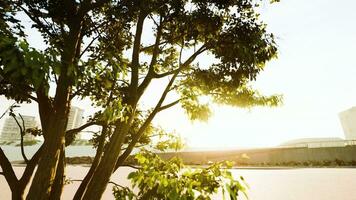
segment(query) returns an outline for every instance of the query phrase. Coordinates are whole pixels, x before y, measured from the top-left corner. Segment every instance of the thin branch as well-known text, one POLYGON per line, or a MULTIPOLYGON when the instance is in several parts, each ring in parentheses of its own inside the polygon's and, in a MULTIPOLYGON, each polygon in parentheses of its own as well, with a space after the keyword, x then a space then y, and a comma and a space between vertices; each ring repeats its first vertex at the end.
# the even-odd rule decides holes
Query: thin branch
POLYGON ((77 128, 68 130, 66 132, 66 146, 70 145, 72 141, 72 138, 74 138, 74 135, 83 130, 91 126, 96 125, 102 125, 101 123, 96 121, 91 121, 93 122, 89 122, 77 128))
POLYGON ((100 132, 101 131, 80 131, 82 132, 96 134, 100 132))
POLYGON ((182 62, 181 62, 183 50, 184 48, 184 39, 183 39, 180 51, 179 56, 179 64, 180 66, 182 62))
POLYGON ((31 178, 35 168, 42 154, 42 152, 44 147, 43 143, 40 148, 37 151, 32 157, 27 164, 25 170, 22 175, 22 176, 19 181, 21 185, 22 184, 28 183, 31 178))
POLYGON ((18 4, 17 5, 30 19, 38 25, 41 29, 51 37, 53 38, 55 37, 43 23, 37 18, 32 15, 31 14, 31 13, 22 6, 18 4))
POLYGON ((101 36, 99 35, 98 35, 92 39, 90 43, 86 46, 79 56, 78 59, 79 59, 83 56, 86 51, 88 51, 88 50, 94 42, 96 40, 101 36))
POLYGON ((162 111, 176 105, 182 100, 180 99, 178 100, 177 100, 173 102, 160 107, 158 110, 158 112, 162 111))
POLYGON ((123 188, 127 188, 127 187, 120 185, 112 181, 107 182, 114 185, 115 185, 115 186, 123 188))
POLYGON ((24 137, 26 129, 25 124, 25 122, 21 114, 19 112, 19 115, 22 121, 22 124, 23 128, 20 133, 21 135, 21 153, 24 160, 26 164, 27 164, 29 160, 28 159, 26 156, 24 148, 24 137))
POLYGON ((66 134, 71 134, 79 132, 85 129, 86 128, 87 128, 94 125, 101 125, 101 123, 96 121, 91 121, 93 122, 89 122, 77 128, 68 130, 67 129, 66 134))
MULTIPOLYGON (((144 21, 146 16, 144 13, 140 12, 137 22, 133 48, 132 57, 131 70, 132 68, 131 77, 131 92, 133 93, 133 97, 136 98, 137 90, 138 83, 139 69, 139 56, 140 52, 141 40, 143 29, 144 21)), ((134 100, 136 103, 136 99, 134 100)))
POLYGON ((16 104, 17 103, 14 103, 8 107, 0 117, 1 120, 9 110, 13 108, 16 104))
POLYGON ((160 16, 160 22, 159 26, 157 23, 157 30, 155 43, 151 60, 149 67, 148 72, 145 78, 141 84, 138 89, 138 97, 141 97, 144 91, 148 86, 153 78, 154 78, 156 73, 155 72, 154 67, 157 62, 157 58, 159 54, 159 45, 162 33, 162 16, 160 16))
POLYGON ((159 74, 156 73, 154 76, 154 78, 161 78, 171 75, 175 73, 180 69, 178 68, 179 69, 174 69, 174 70, 159 74))
MULTIPOLYGON (((137 132, 133 137, 125 152, 119 157, 115 167, 115 170, 122 164, 131 153, 135 146, 138 141, 148 126, 152 121, 157 113, 162 110, 161 109, 162 105, 167 95, 170 91, 170 89, 174 82, 180 71, 187 67, 194 61, 196 57, 206 50, 206 49, 205 45, 202 45, 198 50, 187 59, 184 63, 179 66, 179 70, 176 71, 173 75, 166 87, 159 100, 154 109, 151 113, 146 119, 145 121, 137 132)), ((166 108, 166 107, 175 105, 175 104, 179 102, 173 102, 162 107, 166 108)))
POLYGON ((138 166, 127 164, 123 164, 125 165, 120 165, 120 167, 129 167, 135 169, 141 169, 143 168, 138 166))
MULTIPOLYGON (((20 146, 21 150, 21 154, 26 164, 28 163, 28 160, 25 154, 24 148, 23 145, 23 138, 25 130, 25 127, 22 127, 18 121, 15 114, 13 115, 11 115, 15 121, 18 126, 20 130, 21 144, 20 146)), ((22 122, 24 126, 24 121, 22 115, 19 114, 20 117, 22 121, 22 122)))

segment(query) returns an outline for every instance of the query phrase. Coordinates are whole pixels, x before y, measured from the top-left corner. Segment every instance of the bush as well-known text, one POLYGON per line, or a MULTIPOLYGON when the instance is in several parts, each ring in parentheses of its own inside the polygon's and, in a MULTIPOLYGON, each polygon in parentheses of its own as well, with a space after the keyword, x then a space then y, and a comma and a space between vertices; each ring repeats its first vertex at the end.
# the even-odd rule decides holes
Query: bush
POLYGON ((206 168, 191 169, 183 165, 182 161, 178 158, 174 158, 167 161, 164 161, 155 154, 147 151, 144 151, 136 155, 137 162, 139 163, 140 169, 129 174, 128 177, 131 181, 133 188, 137 188, 140 190, 136 193, 126 187, 115 186, 113 190, 115 198, 119 200, 154 200, 162 199, 171 200, 184 199, 188 200, 203 199, 211 199, 210 196, 220 191, 224 197, 227 195, 231 200, 236 200, 241 191, 245 196, 247 185, 241 176, 238 181, 233 178, 231 173, 228 169, 232 167, 232 163, 224 162, 216 163, 206 168))

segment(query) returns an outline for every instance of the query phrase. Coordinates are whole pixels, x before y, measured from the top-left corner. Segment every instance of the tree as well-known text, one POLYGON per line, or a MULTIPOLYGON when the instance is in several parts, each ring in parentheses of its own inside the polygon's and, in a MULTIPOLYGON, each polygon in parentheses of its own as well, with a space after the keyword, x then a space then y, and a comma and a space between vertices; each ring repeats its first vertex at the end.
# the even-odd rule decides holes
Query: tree
POLYGON ((64 146, 70 143, 69 137, 82 129, 95 124, 102 126, 94 162, 76 194, 76 199, 99 199, 107 186, 111 175, 127 158, 149 131, 152 121, 159 112, 180 104, 191 120, 207 120, 211 113, 208 104, 203 104, 200 100, 200 96, 208 96, 215 103, 242 107, 263 106, 276 106, 280 101, 280 96, 263 96, 251 88, 250 84, 263 69, 266 62, 276 56, 277 50, 273 35, 268 33, 256 10, 259 4, 251 0, 238 1, 202 0, 187 1, 183 0, 115 1, 104 0, 88 1, 65 0, 61 1, 45 0, 8 0, 0 2, 0 74, 3 78, 0 83, 0 94, 20 102, 36 101, 38 107, 44 139, 43 148, 27 199, 59 199, 64 182, 65 154, 64 146), (65 131, 71 102, 75 98, 86 98, 90 98, 95 106, 102 109, 87 124, 78 129, 65 131), (40 31, 47 49, 42 50, 31 48, 26 39, 26 31, 17 17, 19 13, 24 13, 32 21, 32 27, 40 31), (153 108, 146 109, 141 106, 142 97, 153 80, 159 80, 166 85, 153 108), (205 53, 213 56, 215 62, 202 66, 199 60, 205 53), (145 26, 152 28, 154 41, 146 41, 142 38, 151 33, 146 30, 145 26), (49 92, 51 87, 55 90, 54 95, 49 92), (169 102, 174 97, 178 98, 169 102))
POLYGON ((14 111, 14 108, 19 107, 15 104, 13 104, 0 116, 0 120, 7 112, 14 119, 18 126, 20 130, 21 143, 20 144, 21 150, 21 154, 26 164, 26 167, 20 179, 18 179, 10 163, 2 149, 0 147, 0 163, 3 171, 2 173, 7 181, 12 192, 12 199, 21 199, 24 193, 25 189, 29 182, 39 159, 40 154, 42 150, 41 146, 38 151, 33 155, 31 159, 28 159, 25 154, 23 140, 23 138, 27 131, 23 117, 19 113, 19 117, 21 120, 21 124, 18 120, 14 111))

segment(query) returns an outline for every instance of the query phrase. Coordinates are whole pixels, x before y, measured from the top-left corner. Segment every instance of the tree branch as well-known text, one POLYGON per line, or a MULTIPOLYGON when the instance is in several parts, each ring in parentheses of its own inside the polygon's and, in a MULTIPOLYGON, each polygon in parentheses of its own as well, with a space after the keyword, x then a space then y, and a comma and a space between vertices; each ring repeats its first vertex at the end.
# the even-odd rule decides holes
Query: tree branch
POLYGON ((21 137, 21 153, 24 160, 27 165, 28 162, 28 158, 26 156, 24 148, 24 139, 25 131, 26 129, 24 120, 21 114, 19 112, 19 115, 22 121, 22 124, 23 128, 20 133, 21 137))
MULTIPOLYGON (((114 172, 126 159, 129 156, 136 145, 136 144, 148 126, 152 121, 157 113, 159 112, 166 97, 170 90, 170 89, 174 82, 180 71, 188 66, 194 61, 196 57, 206 50, 206 49, 205 45, 202 45, 198 50, 187 59, 184 63, 179 66, 179 70, 176 71, 173 75, 166 87, 154 109, 137 132, 133 137, 125 152, 119 157, 115 167, 115 168, 114 172)), ((168 108, 178 103, 179 102, 174 102, 170 104, 168 104, 163 108, 168 108)))
POLYGON ((11 190, 16 189, 18 180, 16 176, 14 171, 10 162, 3 151, 1 147, 0 148, 0 165, 3 171, 2 174, 5 178, 8 184, 11 189, 11 190))
POLYGON ((36 17, 32 15, 31 14, 31 13, 18 3, 17 5, 31 20, 35 23, 49 36, 53 38, 56 37, 49 31, 48 27, 47 27, 36 17))
POLYGON ((44 147, 43 143, 41 146, 28 162, 22 176, 20 180, 19 179, 20 184, 27 184, 31 178, 35 168, 40 158, 44 147))
POLYGON ((75 135, 76 134, 81 131, 91 126, 96 125, 102 125, 101 123, 96 121, 91 121, 93 122, 89 122, 77 128, 69 130, 67 130, 65 135, 66 139, 66 146, 70 145, 72 142, 75 135))
POLYGON ((17 119, 15 114, 11 115, 15 121, 18 126, 20 130, 20 134, 21 142, 20 146, 21 148, 21 154, 26 164, 28 163, 28 160, 25 154, 23 143, 23 137, 25 133, 24 120, 21 114, 19 114, 20 117, 22 121, 23 126, 23 128, 20 124, 17 119))
POLYGON ((158 112, 162 111, 171 107, 174 106, 179 103, 181 99, 180 99, 178 100, 177 100, 173 102, 160 107, 158 110, 158 112))
POLYGON ((98 35, 91 40, 91 41, 84 49, 80 54, 78 58, 79 59, 83 56, 86 51, 88 51, 88 50, 90 47, 94 42, 96 40, 101 36, 99 35, 98 35))
POLYGON ((157 62, 157 58, 159 54, 159 50, 160 41, 162 33, 162 16, 160 16, 160 22, 159 26, 157 23, 157 30, 155 43, 151 60, 148 72, 145 78, 141 84, 138 89, 138 97, 139 99, 142 95, 144 91, 150 83, 151 81, 155 76, 155 74, 154 67, 157 62))
POLYGON ((174 69, 174 70, 159 74, 156 73, 154 74, 154 78, 162 78, 173 74, 177 72, 179 69, 174 69))
POLYGON ((143 169, 141 167, 133 165, 127 164, 122 164, 124 165, 120 165, 120 167, 129 167, 135 169, 143 169))
POLYGON ((141 42, 141 38, 143 29, 143 26, 146 15, 142 13, 142 10, 139 15, 137 23, 135 36, 133 50, 132 57, 131 70, 132 68, 131 77, 131 93, 133 94, 134 102, 136 102, 137 95, 137 91, 139 71, 139 58, 141 42))
POLYGON ((124 186, 123 186, 112 181, 107 182, 111 184, 112 184, 118 187, 124 188, 128 188, 124 186))
POLYGON ((9 110, 13 108, 16 104, 17 103, 13 103, 12 105, 8 107, 0 117, 1 120, 9 110))

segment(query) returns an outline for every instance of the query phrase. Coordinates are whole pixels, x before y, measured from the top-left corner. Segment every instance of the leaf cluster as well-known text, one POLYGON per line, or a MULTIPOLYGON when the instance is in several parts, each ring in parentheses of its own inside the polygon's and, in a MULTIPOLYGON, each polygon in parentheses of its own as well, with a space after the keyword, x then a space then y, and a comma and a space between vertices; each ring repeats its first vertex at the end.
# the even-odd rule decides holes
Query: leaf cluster
POLYGON ((164 161, 155 154, 147 151, 143 151, 135 155, 140 167, 137 171, 131 172, 128 176, 132 183, 133 188, 137 188, 139 189, 138 193, 134 193, 127 188, 118 187, 114 187, 114 194, 117 199, 148 199, 152 200, 157 199, 165 199, 169 200, 184 199, 188 200, 201 199, 211 199, 211 195, 212 195, 220 191, 225 199, 226 195, 231 199, 237 199, 240 192, 245 193, 247 186, 241 176, 239 180, 235 180, 228 168, 232 165, 228 162, 216 163, 205 168, 190 169, 184 165, 180 159, 174 158, 167 161, 164 161), (128 193, 131 195, 123 195, 128 193))

